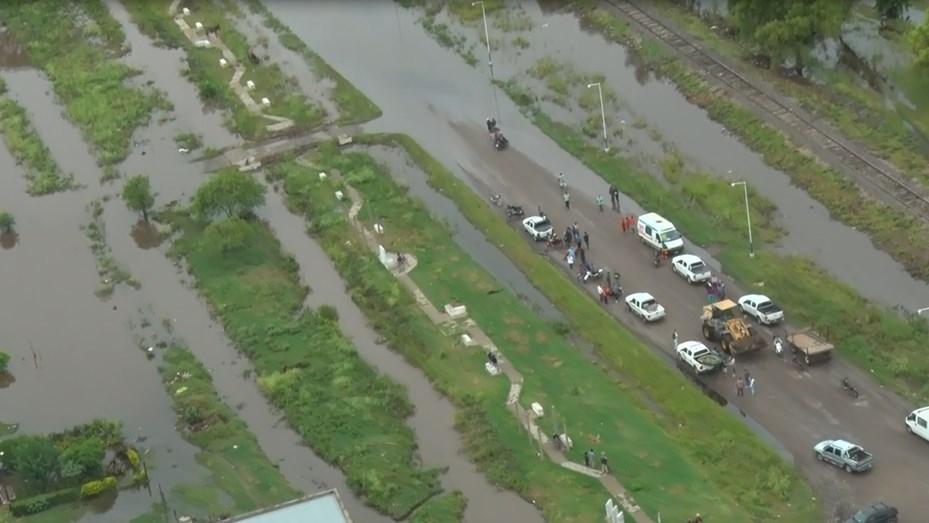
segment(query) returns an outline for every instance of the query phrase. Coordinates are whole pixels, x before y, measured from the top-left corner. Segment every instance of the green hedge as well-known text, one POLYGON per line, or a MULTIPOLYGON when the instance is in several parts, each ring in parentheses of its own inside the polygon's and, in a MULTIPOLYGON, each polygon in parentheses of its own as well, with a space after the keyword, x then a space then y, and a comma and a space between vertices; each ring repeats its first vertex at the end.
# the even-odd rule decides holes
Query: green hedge
POLYGON ((117 486, 117 481, 115 477, 111 476, 107 476, 101 480, 93 480, 83 484, 80 489, 80 494, 81 498, 89 498, 94 497, 108 490, 114 490, 117 486))
POLYGON ((75 487, 35 496, 19 499, 10 503, 10 511, 15 516, 24 516, 39 513, 60 504, 76 501, 81 497, 81 488, 75 487))

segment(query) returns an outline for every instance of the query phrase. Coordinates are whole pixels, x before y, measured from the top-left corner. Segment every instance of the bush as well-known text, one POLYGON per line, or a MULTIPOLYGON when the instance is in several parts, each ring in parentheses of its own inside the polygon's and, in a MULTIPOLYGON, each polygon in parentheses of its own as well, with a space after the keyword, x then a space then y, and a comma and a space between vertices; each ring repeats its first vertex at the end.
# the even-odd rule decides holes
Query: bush
POLYGON ((226 253, 236 251, 245 247, 254 235, 254 230, 250 224, 244 220, 238 217, 231 217, 221 221, 213 223, 207 226, 204 232, 204 239, 206 243, 210 248, 226 253))
POLYGON ((70 488, 27 498, 22 498, 10 503, 10 510, 13 516, 24 516, 38 513, 57 505, 79 500, 81 491, 76 487, 70 488))
POLYGON ((111 476, 107 476, 101 480, 96 480, 90 481, 82 485, 80 489, 80 498, 89 498, 94 497, 108 490, 114 490, 117 486, 117 481, 115 477, 111 476))
POLYGON ((0 374, 5 374, 8 370, 8 363, 11 357, 7 353, 0 351, 0 374))
POLYGON ((15 224, 15 220, 14 216, 10 213, 6 211, 0 211, 0 232, 7 232, 12 231, 15 224))

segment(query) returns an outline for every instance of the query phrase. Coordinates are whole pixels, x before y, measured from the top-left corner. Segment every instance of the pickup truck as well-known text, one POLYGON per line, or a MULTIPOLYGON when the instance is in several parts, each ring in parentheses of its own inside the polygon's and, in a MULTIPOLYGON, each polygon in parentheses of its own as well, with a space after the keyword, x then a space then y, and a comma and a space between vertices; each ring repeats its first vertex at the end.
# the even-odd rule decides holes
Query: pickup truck
POLYGON ((827 462, 839 467, 850 473, 855 472, 862 472, 871 469, 873 465, 873 457, 860 446, 844 440, 825 440, 818 443, 813 447, 818 460, 827 462))
POLYGON ((826 341, 816 333, 808 329, 787 335, 787 341, 793 353, 802 359, 806 365, 830 360, 834 346, 826 341))

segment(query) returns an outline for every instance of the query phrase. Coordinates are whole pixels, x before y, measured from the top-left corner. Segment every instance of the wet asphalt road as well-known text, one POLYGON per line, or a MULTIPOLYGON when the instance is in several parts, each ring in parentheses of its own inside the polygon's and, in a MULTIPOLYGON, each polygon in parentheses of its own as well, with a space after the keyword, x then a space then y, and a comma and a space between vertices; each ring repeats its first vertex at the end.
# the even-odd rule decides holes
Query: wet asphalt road
MULTIPOLYGON (((410 26, 407 13, 396 11, 399 45, 408 52, 401 60, 393 44, 385 45, 382 34, 345 34, 336 30, 341 13, 303 10, 273 1, 268 6, 302 38, 384 110, 384 117, 370 124, 367 129, 405 132, 413 137, 467 183, 501 193, 505 200, 533 209, 541 205, 553 219, 559 232, 575 220, 591 237, 590 260, 622 273, 625 292, 649 290, 669 309, 668 319, 656 325, 643 325, 617 306, 611 306, 618 318, 670 359, 672 332, 677 329, 681 340, 701 339, 699 316, 706 297, 702 289, 687 284, 666 267, 654 269, 650 252, 631 235, 620 235, 615 214, 598 212, 592 198, 607 191, 604 182, 539 132, 506 98, 500 95, 501 118, 513 149, 502 153, 492 149, 482 122, 492 103, 488 84, 464 84, 457 80, 475 75, 460 70, 469 67, 410 26), (559 170, 568 173, 572 196, 572 211, 564 210, 556 179, 559 170)), ((852 508, 881 499, 898 507, 905 521, 929 520, 929 506, 924 499, 929 490, 929 445, 904 433, 903 418, 914 406, 877 386, 861 371, 839 358, 825 365, 801 372, 767 351, 738 362, 739 372, 747 368, 757 380, 757 396, 735 399, 735 380, 720 376, 711 379, 711 385, 743 411, 750 426, 764 426, 763 438, 777 440, 773 446, 799 467, 823 500, 828 514, 848 514, 852 508), (843 437, 858 442, 876 455, 875 470, 853 477, 816 461, 811 448, 820 439, 843 437), (842 391, 839 380, 847 375, 863 394, 856 402, 842 391)), ((632 202, 623 197, 624 210, 640 212, 632 202)), ((729 282, 729 295, 738 297, 741 291, 729 282)), ((688 251, 703 254, 688 243, 688 251)), ((345 23, 355 19, 345 14, 345 23)))

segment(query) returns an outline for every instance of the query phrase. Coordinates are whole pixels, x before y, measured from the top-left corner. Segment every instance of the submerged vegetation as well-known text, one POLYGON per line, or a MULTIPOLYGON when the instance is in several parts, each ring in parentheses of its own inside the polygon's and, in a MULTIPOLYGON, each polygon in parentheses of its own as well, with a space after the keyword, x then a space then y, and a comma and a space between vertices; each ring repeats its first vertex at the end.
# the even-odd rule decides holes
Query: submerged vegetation
POLYGON ((202 294, 223 322, 227 334, 255 364, 259 385, 274 405, 282 410, 290 424, 319 455, 345 472, 350 487, 378 510, 400 520, 440 489, 436 471, 422 469, 416 461, 414 435, 404 421, 413 411, 402 389, 367 365, 340 331, 332 315, 302 308, 307 289, 300 284, 295 261, 285 256, 271 232, 259 222, 240 220, 240 225, 247 228, 250 240, 228 250, 217 249, 205 234, 207 224, 180 213, 168 216, 183 233, 174 244, 173 252, 184 259, 202 294))
POLYGON ((91 215, 91 221, 85 226, 85 234, 91 242, 91 248, 96 261, 99 283, 95 294, 102 299, 110 297, 118 284, 125 284, 137 290, 142 285, 114 259, 106 238, 106 225, 102 218, 103 210, 103 205, 101 201, 95 200, 88 205, 88 211, 91 215))
POLYGON ((132 134, 138 127, 147 123, 155 107, 165 107, 166 103, 160 94, 151 90, 130 86, 129 79, 139 73, 118 60, 125 49, 121 28, 100 0, 87 0, 79 3, 50 0, 10 0, 0 4, 0 16, 20 42, 26 42, 26 48, 33 63, 47 75, 69 118, 77 124, 86 139, 96 150, 101 165, 112 165, 124 159, 128 153, 132 134))

